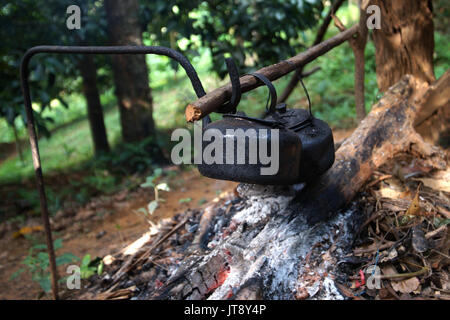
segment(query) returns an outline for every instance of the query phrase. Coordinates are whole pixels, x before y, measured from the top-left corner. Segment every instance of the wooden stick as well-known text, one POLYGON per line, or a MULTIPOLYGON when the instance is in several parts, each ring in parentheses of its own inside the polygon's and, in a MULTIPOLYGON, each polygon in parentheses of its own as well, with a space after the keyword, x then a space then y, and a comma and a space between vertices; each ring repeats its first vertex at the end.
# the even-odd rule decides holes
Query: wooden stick
POLYGON ((410 278, 427 273, 428 271, 429 273, 429 269, 428 267, 424 267, 418 271, 409 273, 400 273, 389 275, 375 275, 374 278, 383 279, 393 279, 398 280, 406 278, 410 278))
POLYGON ((438 234, 446 230, 447 229, 447 225, 444 225, 440 227, 439 228, 429 232, 425 234, 425 238, 428 239, 432 238, 438 234))
POLYGON ((136 260, 136 262, 131 265, 130 269, 137 265, 142 261, 148 259, 154 250, 156 249, 170 237, 175 233, 188 222, 191 217, 192 213, 188 215, 160 239, 154 244, 142 255, 136 260))
MULTIPOLYGON (((358 32, 359 26, 354 24, 354 26, 323 42, 287 60, 263 68, 255 72, 265 75, 269 80, 273 81, 278 79, 308 63, 349 39, 358 32)), ((187 106, 185 111, 186 121, 191 122, 198 121, 217 109, 230 99, 232 92, 231 83, 216 89, 187 106)), ((253 76, 247 75, 240 78, 241 90, 243 93, 255 89, 263 84, 253 76)))
POLYGON ((422 106, 417 115, 414 124, 416 126, 418 126, 425 122, 429 117, 433 115, 436 110, 440 108, 450 108, 450 95, 448 89, 450 86, 450 68, 434 83, 430 85, 430 87, 427 93, 423 98, 422 106))
MULTIPOLYGON (((359 0, 360 13, 358 37, 349 39, 349 42, 355 57, 355 72, 354 76, 355 96, 355 100, 356 116, 359 123, 366 115, 364 89, 365 69, 365 60, 364 53, 367 41, 368 31, 366 24, 367 15, 366 10, 368 2, 359 0)), ((332 14, 333 19, 336 27, 342 32, 346 30, 346 28, 336 15, 332 14)))
POLYGON ((301 77, 301 78, 305 78, 315 73, 320 70, 321 70, 321 67, 317 66, 318 67, 315 67, 310 70, 309 70, 302 72, 301 77))
MULTIPOLYGON (((184 226, 192 215, 187 215, 184 219, 158 240, 148 250, 144 252, 138 257, 134 263, 131 261, 139 254, 137 253, 129 258, 113 276, 112 278, 113 280, 112 284, 116 284, 123 276, 131 270, 142 261, 148 259, 154 250, 158 247, 183 226, 184 226)), ((155 261, 151 261, 152 263, 156 265, 155 261)))
POLYGON ((370 247, 362 249, 355 249, 354 252, 355 255, 359 254, 370 253, 376 252, 378 250, 382 250, 390 248, 396 244, 396 242, 389 241, 379 246, 375 245, 371 245, 370 247))
POLYGON ((388 174, 384 175, 383 175, 375 180, 366 185, 366 189, 368 189, 382 181, 388 179, 392 177, 392 175, 388 174))

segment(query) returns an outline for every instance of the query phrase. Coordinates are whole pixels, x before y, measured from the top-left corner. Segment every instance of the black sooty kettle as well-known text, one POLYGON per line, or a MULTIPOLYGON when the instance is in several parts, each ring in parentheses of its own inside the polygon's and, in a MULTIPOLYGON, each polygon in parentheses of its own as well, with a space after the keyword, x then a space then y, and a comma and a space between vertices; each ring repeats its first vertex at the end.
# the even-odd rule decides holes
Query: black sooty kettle
POLYGON ((250 74, 266 85, 269 91, 265 115, 261 118, 249 117, 244 112, 236 111, 241 95, 239 78, 236 66, 231 59, 226 59, 232 85, 232 96, 229 102, 217 111, 224 114, 222 119, 214 122, 204 121, 202 145, 203 161, 198 166, 200 173, 205 176, 217 179, 258 184, 281 185, 289 185, 309 181, 319 176, 328 170, 334 162, 335 154, 332 132, 328 124, 312 115, 310 98, 302 80, 300 81, 307 95, 309 106, 308 110, 287 108, 285 103, 277 104, 277 96, 275 88, 268 78, 261 74, 255 73, 250 74))

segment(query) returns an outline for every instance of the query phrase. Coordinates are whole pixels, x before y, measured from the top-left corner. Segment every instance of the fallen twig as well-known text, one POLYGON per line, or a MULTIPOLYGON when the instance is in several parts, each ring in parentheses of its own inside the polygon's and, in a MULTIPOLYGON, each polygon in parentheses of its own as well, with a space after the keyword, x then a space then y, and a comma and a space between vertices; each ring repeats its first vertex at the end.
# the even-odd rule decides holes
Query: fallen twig
POLYGON ((140 257, 136 260, 136 262, 131 265, 131 269, 135 266, 140 262, 149 258, 152 252, 157 248, 171 236, 187 223, 188 220, 190 219, 191 215, 187 215, 182 221, 175 226, 172 230, 167 233, 159 240, 153 245, 140 257))
POLYGON ((428 267, 424 267, 420 270, 415 272, 406 273, 402 273, 387 275, 374 275, 375 278, 382 279, 382 280, 387 279, 397 279, 410 278, 412 277, 421 275, 426 273, 429 272, 429 268, 428 267))
POLYGON ((370 246, 369 248, 363 248, 365 249, 358 248, 354 250, 354 254, 357 255, 355 254, 373 253, 379 250, 382 250, 390 248, 396 244, 398 242, 393 242, 389 241, 379 246, 375 245, 375 244, 370 246))
POLYGON ((100 300, 119 300, 128 299, 132 296, 134 291, 136 290, 136 286, 132 286, 127 288, 118 290, 113 292, 107 292, 99 294, 96 298, 100 300))
POLYGON ((351 298, 355 300, 367 300, 362 297, 360 296, 355 296, 351 290, 349 288, 342 284, 338 282, 335 282, 335 284, 339 291, 345 296, 349 298, 351 298))
POLYGON ((393 176, 390 174, 385 174, 387 175, 382 175, 382 176, 373 181, 368 184, 367 183, 366 189, 368 189, 373 186, 384 180, 391 178, 393 176))
MULTIPOLYGON (((137 265, 141 262, 148 259, 154 250, 158 247, 185 224, 189 219, 192 215, 187 215, 185 218, 167 233, 163 236, 154 244, 146 251, 139 256, 137 260, 133 264, 132 260, 137 256, 135 255, 127 260, 118 271, 114 274, 112 278, 113 280, 112 284, 116 283, 127 273, 131 270, 137 265)), ((149 261, 152 263, 156 264, 154 261, 149 261)))
POLYGON ((442 232, 447 230, 447 226, 445 225, 442 226, 436 229, 425 234, 425 238, 428 239, 432 238, 442 232))

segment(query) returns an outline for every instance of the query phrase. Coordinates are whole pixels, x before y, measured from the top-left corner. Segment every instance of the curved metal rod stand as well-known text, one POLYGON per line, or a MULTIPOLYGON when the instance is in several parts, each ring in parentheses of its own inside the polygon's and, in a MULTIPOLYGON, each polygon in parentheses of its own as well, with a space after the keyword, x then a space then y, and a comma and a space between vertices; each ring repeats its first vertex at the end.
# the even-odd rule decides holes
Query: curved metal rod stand
MULTIPOLYGON (((47 250, 49 255, 51 275, 52 275, 52 290, 54 299, 58 299, 58 286, 57 288, 58 277, 49 216, 39 152, 38 141, 35 129, 28 77, 29 72, 28 67, 30 59, 36 54, 41 53, 80 54, 153 54, 166 56, 179 62, 186 72, 190 80, 198 98, 203 97, 206 93, 196 72, 189 60, 180 53, 172 49, 158 46, 36 46, 28 50, 22 59, 20 68, 22 89, 24 98, 28 132, 36 178, 38 191, 40 199, 40 208, 46 235, 47 250)), ((210 119, 204 119, 205 123, 210 119)))

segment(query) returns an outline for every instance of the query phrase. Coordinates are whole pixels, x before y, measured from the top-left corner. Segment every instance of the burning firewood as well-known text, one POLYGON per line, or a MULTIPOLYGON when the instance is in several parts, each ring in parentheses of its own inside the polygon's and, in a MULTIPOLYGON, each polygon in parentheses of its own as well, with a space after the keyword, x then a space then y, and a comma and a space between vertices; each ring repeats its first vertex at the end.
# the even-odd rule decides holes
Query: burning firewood
MULTIPOLYGON (((315 182, 299 188, 240 184, 237 189, 237 195, 231 194, 201 211, 190 212, 190 218, 177 217, 178 221, 187 224, 184 228, 179 228, 167 236, 161 235, 149 243, 150 254, 139 256, 141 264, 128 262, 127 274, 133 275, 135 283, 139 283, 139 274, 146 274, 145 289, 135 295, 140 299, 274 299, 317 298, 342 299, 350 294, 338 290, 344 287, 336 283, 338 261, 344 260, 362 226, 376 220, 376 213, 369 221, 357 204, 348 205, 368 181, 374 171, 396 155, 407 152, 426 159, 434 167, 442 169, 445 165, 444 156, 441 150, 425 143, 414 129, 415 119, 427 94, 428 84, 411 76, 406 76, 385 94, 350 137, 346 139, 336 152, 336 160, 332 168, 315 182), (164 267, 153 264, 159 256, 164 267), (148 265, 156 270, 149 276, 148 265), (347 206, 345 211, 338 211, 347 206)), ((408 207, 399 201, 389 206, 403 210, 408 207)), ((117 289, 130 287, 133 283, 125 281, 117 289)), ((119 283, 111 282, 115 287, 119 283)))
POLYGON ((337 256, 341 255, 352 241, 361 222, 361 212, 354 207, 337 215, 338 210, 348 204, 361 189, 375 170, 398 153, 411 152, 431 160, 436 167, 446 166, 442 159, 443 155, 439 149, 426 144, 413 128, 414 121, 428 88, 427 84, 410 76, 405 76, 400 82, 393 86, 373 108, 371 112, 355 131, 338 149, 335 164, 326 174, 296 194, 290 188, 241 184, 237 189, 244 205, 242 209, 234 210, 230 225, 215 236, 222 237, 210 251, 187 257, 163 286, 155 292, 141 297, 146 298, 169 299, 224 299, 244 297, 253 298, 293 299, 305 275, 313 273, 317 275, 317 281, 312 282, 305 279, 305 283, 313 284, 318 289, 309 291, 308 296, 343 298, 334 284, 333 273, 337 256), (327 259, 323 259, 323 252, 328 253, 327 259))

